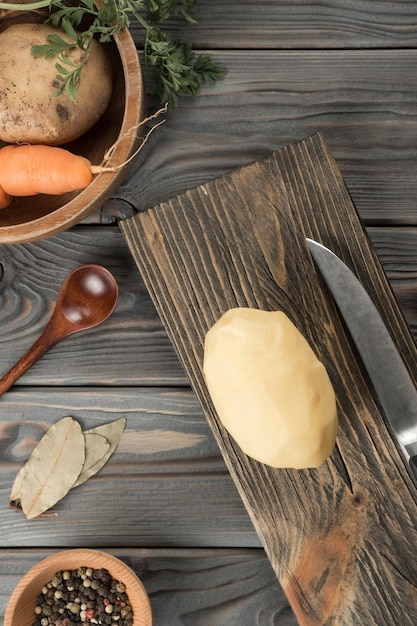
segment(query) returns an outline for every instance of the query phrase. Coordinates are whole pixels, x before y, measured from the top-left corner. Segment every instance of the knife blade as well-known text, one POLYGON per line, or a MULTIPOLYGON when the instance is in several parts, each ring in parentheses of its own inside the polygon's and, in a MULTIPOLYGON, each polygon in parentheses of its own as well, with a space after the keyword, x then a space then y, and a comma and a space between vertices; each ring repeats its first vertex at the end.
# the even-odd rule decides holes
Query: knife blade
POLYGON ((333 252, 318 242, 307 238, 307 243, 316 265, 319 269, 333 297, 360 356, 388 421, 397 439, 404 456, 417 481, 417 390, 402 358, 376 306, 359 280, 347 265, 333 252))

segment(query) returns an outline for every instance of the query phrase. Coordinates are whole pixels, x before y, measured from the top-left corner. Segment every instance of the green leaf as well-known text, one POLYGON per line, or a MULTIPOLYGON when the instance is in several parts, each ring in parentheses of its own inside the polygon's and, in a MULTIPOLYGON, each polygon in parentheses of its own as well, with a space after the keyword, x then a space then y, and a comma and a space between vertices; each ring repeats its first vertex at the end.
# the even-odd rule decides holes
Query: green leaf
MULTIPOLYGON (((64 18, 61 24, 64 31, 74 42, 78 42, 78 35, 74 28, 74 27, 71 22, 68 18, 64 18)), ((73 47, 73 44, 70 46, 73 47)))
MULTIPOLYGON (((64 57, 76 44, 83 52, 87 51, 93 36, 102 42, 109 42, 116 33, 130 27, 132 17, 136 19, 145 31, 144 44, 144 54, 145 62, 153 66, 156 85, 154 92, 163 103, 168 103, 171 108, 177 104, 179 95, 183 93, 196 95, 205 81, 212 82, 223 76, 226 72, 206 55, 200 55, 197 59, 190 43, 172 40, 159 26, 163 21, 179 15, 190 23, 196 22, 192 14, 199 0, 103 0, 98 7, 93 0, 79 0, 75 6, 68 5, 65 0, 42 0, 42 6, 50 5, 51 15, 47 21, 56 27, 60 27, 71 41, 67 41, 58 35, 48 39, 48 44, 33 47, 32 51, 35 56, 58 57, 59 77, 64 87, 53 95, 59 95, 64 91, 73 101, 76 97, 82 74, 84 59, 80 60, 78 66, 69 71, 64 57), (82 23, 89 23, 88 27, 80 33, 78 29, 82 23), (88 18, 89 22, 83 22, 84 18, 88 18)), ((22 3, 21 10, 27 10, 28 5, 22 3)))
POLYGON ((36 45, 32 46, 31 51, 32 53, 35 57, 44 56, 47 58, 52 58, 57 55, 56 54, 56 49, 55 47, 50 45, 51 44, 39 44, 41 45, 36 45))
POLYGON ((197 0, 181 0, 181 3, 176 0, 145 0, 147 19, 154 24, 155 24, 168 19, 180 13, 188 22, 193 23, 195 22, 191 14, 196 6, 197 4, 197 0))
POLYGON ((226 70, 216 63, 212 61, 210 57, 206 55, 199 55, 197 59, 194 64, 194 68, 197 73, 201 76, 204 81, 209 82, 215 82, 226 74, 226 70))

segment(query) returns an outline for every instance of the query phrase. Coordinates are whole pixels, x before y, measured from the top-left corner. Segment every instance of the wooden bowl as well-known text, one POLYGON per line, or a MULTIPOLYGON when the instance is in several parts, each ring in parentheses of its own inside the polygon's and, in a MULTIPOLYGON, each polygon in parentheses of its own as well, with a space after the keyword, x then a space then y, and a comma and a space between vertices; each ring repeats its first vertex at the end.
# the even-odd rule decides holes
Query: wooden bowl
POLYGON ((124 583, 129 600, 132 607, 134 619, 133 626, 152 626, 152 618, 150 601, 142 583, 130 568, 117 558, 103 552, 89 549, 73 549, 56 553, 41 561, 26 573, 14 589, 6 609, 4 621, 4 626, 31 626, 35 618, 34 610, 37 604, 37 598, 41 591, 43 586, 51 580, 56 572, 75 569, 79 567, 91 567, 95 569, 103 568, 108 570, 112 577, 124 583))
MULTIPOLYGON (((113 93, 107 109, 103 116, 90 130, 77 140, 64 146, 75 153, 85 156, 95 165, 100 165, 107 150, 120 138, 109 165, 114 166, 124 163, 137 148, 140 140, 141 128, 134 130, 145 115, 145 102, 142 71, 135 45, 129 31, 126 30, 114 37, 114 42, 107 44, 109 56, 113 65, 113 93)), ((115 172, 107 172, 96 175, 91 184, 84 190, 57 196, 41 195, 14 199, 9 207, 0 210, 0 243, 20 243, 42 239, 65 230, 78 223, 102 205, 120 184, 128 171, 128 165, 115 172)), ((29 18, 25 21, 36 21, 29 18)))

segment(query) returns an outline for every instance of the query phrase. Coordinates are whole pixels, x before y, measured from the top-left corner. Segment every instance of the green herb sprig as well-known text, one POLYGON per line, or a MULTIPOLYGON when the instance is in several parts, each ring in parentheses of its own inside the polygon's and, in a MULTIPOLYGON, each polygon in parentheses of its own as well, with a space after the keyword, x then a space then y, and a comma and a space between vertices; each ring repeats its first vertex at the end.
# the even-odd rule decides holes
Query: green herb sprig
POLYGON ((109 42, 115 34, 129 27, 133 19, 139 22, 145 30, 144 45, 144 61, 153 67, 155 82, 153 94, 170 107, 176 107, 180 94, 196 95, 204 82, 214 82, 225 74, 225 70, 211 59, 208 55, 196 55, 192 47, 191 43, 173 40, 160 23, 179 14, 189 23, 195 23, 192 13, 198 0, 102 0, 100 6, 96 6, 93 0, 80 0, 76 6, 68 5, 65 0, 39 0, 34 2, 25 4, 0 3, 0 9, 19 10, 31 10, 48 9, 50 13, 48 20, 53 26, 61 28, 65 38, 58 34, 49 36, 46 44, 33 46, 32 51, 35 56, 44 56, 48 58, 56 58, 57 77, 61 85, 56 95, 64 92, 74 101, 82 76, 82 70, 93 38, 97 38, 100 42, 109 42), (89 26, 84 30, 79 30, 84 18, 88 18, 89 26), (70 53, 75 49, 82 50, 76 61, 70 53))

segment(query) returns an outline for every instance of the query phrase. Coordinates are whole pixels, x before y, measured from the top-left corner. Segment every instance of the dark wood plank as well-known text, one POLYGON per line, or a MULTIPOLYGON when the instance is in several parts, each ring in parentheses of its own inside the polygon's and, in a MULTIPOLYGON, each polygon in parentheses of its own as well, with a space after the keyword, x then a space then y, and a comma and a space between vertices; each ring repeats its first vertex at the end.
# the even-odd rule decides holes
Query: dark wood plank
MULTIPOLYGON (((214 550, 114 549, 109 551, 129 565, 141 578, 150 597, 155 626, 267 626, 296 626, 296 621, 263 551, 259 550, 214 550)), ((0 561, 0 623, 3 624, 4 611, 13 588, 24 574, 40 560, 50 555, 52 550, 2 550, 0 561)))
MULTIPOLYGON (((49 318, 62 280, 71 269, 79 264, 94 262, 107 266, 116 276, 120 291, 119 304, 113 316, 101 327, 78 336, 74 336, 58 345, 16 383, 17 388, 23 385, 145 385, 181 385, 188 386, 189 382, 169 340, 122 235, 117 227, 85 226, 39 242, 13 246, 0 246, 0 263, 2 270, 0 281, 0 373, 4 373, 36 339, 49 318)), ((403 311, 417 340, 417 228, 388 228, 369 227, 368 231, 403 311)))
POLYGON ((189 189, 271 153, 287 144, 302 140, 318 131, 324 133, 341 170, 359 212, 366 224, 417 225, 417 147, 414 139, 417 134, 417 118, 414 111, 417 98, 417 50, 352 50, 328 51, 255 51, 217 52, 213 57, 228 69, 226 77, 214 85, 206 85, 197 99, 183 98, 178 108, 170 114, 166 123, 155 132, 138 156, 130 174, 115 195, 140 209, 146 209, 189 189))
MULTIPOLYGON (((416 46, 417 18, 417 9, 414 2, 399 1, 395 2, 366 0, 355 2, 344 0, 334 0, 324 3, 311 0, 272 1, 230 0, 226 2, 219 0, 200 0, 193 15, 199 23, 189 26, 179 19, 169 22, 169 29, 174 37, 192 40, 195 44, 204 48, 240 49, 267 48, 337 48, 378 47, 383 48, 416 46)), ((143 44, 143 29, 135 25, 132 31, 139 46, 143 44)))
POLYGON ((417 228, 376 228, 370 227, 367 231, 389 280, 401 309, 413 333, 414 339, 417 344, 417 228))
POLYGON ((266 160, 205 185, 122 223, 121 227, 185 366, 229 469, 300 624, 309 626, 365 624, 378 626, 413 625, 417 611, 416 564, 408 557, 417 539, 415 487, 389 431, 331 299, 319 279, 305 244, 305 235, 318 239, 341 255, 361 279, 378 306, 411 372, 416 375, 416 348, 376 254, 368 240, 328 148, 318 136, 285 149, 266 160), (217 417, 206 388, 202 368, 204 336, 220 314, 235 305, 285 311, 309 341, 327 367, 337 394, 340 425, 337 446, 329 460, 314 471, 275 470, 246 457, 230 438, 217 417))
POLYGON ((173 388, 100 390, 90 386, 84 390, 66 388, 22 390, 7 393, 0 400, 0 505, 1 547, 59 546, 64 547, 91 546, 169 546, 198 547, 217 546, 240 547, 260 547, 260 542, 232 481, 196 398, 191 391, 173 388), (29 521, 20 513, 8 507, 8 497, 16 474, 47 427, 65 415, 71 415, 86 429, 126 415, 127 421, 125 432, 116 452, 99 474, 69 493, 54 509, 58 515, 29 521))
POLYGON ((113 315, 101 326, 68 338, 56 346, 26 374, 19 380, 17 384, 53 384, 78 385, 111 384, 116 385, 157 384, 188 385, 188 381, 163 328, 123 238, 116 227, 109 228, 78 229, 35 243, 12 246, 0 245, 0 263, 2 270, 0 281, 0 369, 4 374, 36 339, 51 315, 59 289, 65 277, 74 267, 86 263, 99 263, 112 271, 119 285, 119 302, 113 315))

